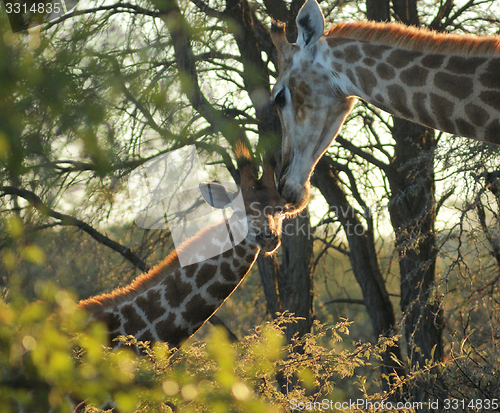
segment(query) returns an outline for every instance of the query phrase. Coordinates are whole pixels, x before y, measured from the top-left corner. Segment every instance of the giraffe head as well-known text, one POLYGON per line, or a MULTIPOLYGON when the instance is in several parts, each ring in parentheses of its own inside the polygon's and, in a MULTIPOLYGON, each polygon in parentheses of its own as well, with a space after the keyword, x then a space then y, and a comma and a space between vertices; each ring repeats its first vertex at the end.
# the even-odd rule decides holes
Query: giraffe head
POLYGON ((290 44, 286 39, 284 25, 274 25, 271 34, 273 42, 277 49, 279 60, 279 76, 271 96, 279 111, 283 130, 282 143, 282 170, 278 188, 282 196, 298 210, 306 206, 309 199, 309 179, 315 165, 337 134, 347 115, 351 111, 355 98, 350 96, 342 90, 342 79, 331 82, 332 77, 339 77, 323 61, 318 49, 326 43, 324 36, 324 18, 315 0, 308 0, 301 9, 297 17, 298 38, 296 44, 290 44))
POLYGON ((264 164, 263 173, 259 180, 253 175, 249 152, 242 147, 237 149, 238 163, 241 181, 240 188, 244 204, 244 210, 239 210, 235 200, 239 194, 227 191, 222 185, 216 183, 200 184, 200 190, 206 201, 212 206, 218 208, 224 208, 230 205, 235 211, 235 218, 246 216, 248 227, 247 240, 255 244, 267 254, 271 254, 277 250, 281 244, 280 238, 282 222, 285 216, 283 210, 286 203, 277 190, 274 176, 275 164, 264 164))

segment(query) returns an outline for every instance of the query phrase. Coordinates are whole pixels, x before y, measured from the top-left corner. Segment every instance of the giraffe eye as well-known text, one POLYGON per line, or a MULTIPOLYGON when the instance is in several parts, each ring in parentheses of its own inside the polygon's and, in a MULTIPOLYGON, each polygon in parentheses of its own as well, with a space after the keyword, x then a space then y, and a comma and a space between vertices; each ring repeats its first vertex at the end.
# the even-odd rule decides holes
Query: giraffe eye
POLYGON ((274 103, 280 108, 282 108, 284 107, 286 103, 285 88, 282 88, 276 95, 274 99, 274 103))

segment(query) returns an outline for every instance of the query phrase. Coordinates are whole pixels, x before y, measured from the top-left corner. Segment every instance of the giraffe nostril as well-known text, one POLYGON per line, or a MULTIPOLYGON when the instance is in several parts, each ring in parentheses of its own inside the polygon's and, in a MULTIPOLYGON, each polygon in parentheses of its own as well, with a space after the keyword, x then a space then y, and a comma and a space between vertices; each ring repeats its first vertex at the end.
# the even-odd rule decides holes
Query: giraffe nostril
POLYGON ((270 253, 274 251, 281 245, 281 241, 279 235, 273 232, 267 233, 260 233, 256 235, 256 241, 260 248, 265 252, 270 253))

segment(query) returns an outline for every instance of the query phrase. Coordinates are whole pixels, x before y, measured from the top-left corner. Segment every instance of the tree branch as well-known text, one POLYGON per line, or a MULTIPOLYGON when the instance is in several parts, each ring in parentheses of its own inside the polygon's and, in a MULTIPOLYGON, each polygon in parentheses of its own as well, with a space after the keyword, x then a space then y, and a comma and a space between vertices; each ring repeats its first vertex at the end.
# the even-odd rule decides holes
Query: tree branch
POLYGON ((60 213, 52 209, 48 206, 34 193, 28 190, 7 186, 0 186, 0 191, 2 191, 2 196, 7 194, 12 195, 16 195, 27 200, 30 204, 44 215, 60 220, 62 225, 71 226, 76 226, 88 234, 97 241, 119 253, 135 266, 145 272, 149 269, 146 263, 129 248, 122 245, 114 241, 102 234, 86 223, 68 215, 60 213))
POLYGON ((237 142, 242 142, 246 147, 250 148, 250 144, 243 129, 234 120, 226 119, 223 112, 214 108, 207 99, 201 90, 198 80, 197 69, 195 64, 196 60, 191 45, 191 40, 189 24, 183 16, 179 7, 175 0, 170 0, 160 4, 160 15, 171 35, 175 58, 180 76, 181 88, 192 106, 214 129, 222 134, 233 148, 237 142))
POLYGON ((387 173, 388 169, 388 165, 378 159, 370 154, 365 152, 353 144, 349 141, 340 136, 337 136, 336 141, 340 143, 341 146, 364 159, 370 163, 376 166, 382 170, 387 173))
POLYGON ((214 9, 209 6, 204 2, 201 0, 190 0, 201 12, 205 13, 208 17, 213 17, 219 20, 223 20, 224 17, 226 17, 224 12, 219 12, 218 10, 214 9))
POLYGON ((90 14, 94 14, 98 12, 105 11, 125 12, 145 15, 153 17, 158 17, 159 13, 154 11, 148 10, 139 6, 129 3, 120 2, 110 5, 91 8, 83 10, 74 10, 71 12, 63 15, 59 18, 47 23, 42 30, 46 30, 54 26, 59 24, 64 21, 81 15, 90 14))

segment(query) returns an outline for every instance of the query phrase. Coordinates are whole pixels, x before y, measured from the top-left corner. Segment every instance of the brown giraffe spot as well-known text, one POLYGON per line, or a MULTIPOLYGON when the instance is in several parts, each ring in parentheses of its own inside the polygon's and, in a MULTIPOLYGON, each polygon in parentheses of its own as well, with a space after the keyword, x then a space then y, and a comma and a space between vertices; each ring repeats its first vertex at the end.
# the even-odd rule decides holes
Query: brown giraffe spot
POLYGON ((135 335, 142 329, 146 327, 146 324, 136 311, 134 307, 130 304, 122 307, 120 310, 123 317, 126 321, 123 325, 127 335, 135 335))
POLYGON ((236 287, 236 284, 232 284, 214 283, 207 288, 207 292, 215 298, 221 300, 223 300, 229 296, 233 291, 236 287))
POLYGON ((227 262, 223 262, 221 265, 221 274, 225 280, 230 281, 236 281, 236 277, 232 270, 231 271, 231 267, 227 262))
POLYGON ((364 58, 363 61, 364 64, 368 66, 374 66, 376 62, 376 60, 372 58, 364 58))
POLYGON ((343 60, 344 58, 344 52, 341 50, 335 50, 333 53, 333 55, 336 59, 343 60))
POLYGON ((414 108, 417 114, 420 121, 427 126, 434 128, 436 128, 436 124, 434 120, 426 108, 426 104, 427 94, 418 92, 413 95, 412 102, 414 108))
MULTIPOLYGON (((342 72, 342 65, 334 61, 333 63, 332 61, 332 69, 336 72, 342 72)), ((325 80, 327 80, 326 78, 325 80)))
POLYGON ((355 69, 357 76, 359 85, 363 91, 369 95, 373 92, 373 88, 377 85, 377 81, 371 70, 361 67, 356 67, 355 69))
POLYGON ((255 255, 251 254, 249 254, 249 255, 245 257, 245 261, 250 264, 252 264, 253 263, 255 259, 255 255))
POLYGON ((202 287, 204 285, 210 280, 212 279, 214 275, 217 270, 217 266, 210 264, 205 264, 203 265, 202 265, 196 277, 196 284, 198 288, 202 287))
POLYGON ((471 103, 465 105, 465 110, 468 117, 475 125, 481 126, 485 125, 488 120, 490 117, 486 110, 479 106, 471 103))
POLYGON ((408 86, 421 86, 425 85, 429 71, 429 70, 422 67, 418 65, 415 65, 411 67, 402 71, 400 75, 401 80, 408 86))
POLYGON ((388 95, 391 105, 394 109, 401 113, 404 117, 408 118, 412 118, 412 111, 408 108, 407 104, 407 100, 406 93, 403 87, 399 85, 391 85, 387 87, 388 95))
POLYGON ((375 98, 377 101, 378 102, 383 104, 385 100, 383 96, 381 94, 377 94, 376 93, 375 98))
POLYGON ((312 89, 304 82, 301 81, 298 85, 295 77, 290 77, 290 89, 291 97, 293 104, 293 108, 295 115, 296 121, 303 121, 306 115, 305 108, 311 108, 311 106, 306 104, 306 97, 312 93, 312 89))
POLYGON ((192 286, 188 283, 183 282, 179 274, 176 272, 174 276, 169 275, 163 280, 161 284, 165 286, 164 293, 164 297, 171 307, 177 307, 182 304, 184 300, 192 290, 192 286))
POLYGON ((155 290, 151 290, 145 295, 143 294, 137 297, 135 301, 137 306, 144 312, 148 320, 152 321, 162 315, 163 310, 161 304, 161 297, 160 292, 155 290))
POLYGON ((117 343, 116 339, 123 334, 121 332, 117 330, 118 331, 109 331, 108 338, 108 345, 111 347, 113 347, 117 345, 117 343))
POLYGON ((247 265, 242 265, 241 267, 237 269, 237 273, 239 278, 241 279, 247 274, 249 270, 249 266, 247 265))
POLYGON ((362 56, 358 46, 356 45, 349 45, 351 46, 347 46, 344 50, 344 58, 347 63, 354 63, 360 60, 362 56))
POLYGON ((140 341, 148 341, 152 343, 155 342, 155 339, 151 331, 147 330, 145 330, 139 337, 135 337, 140 341))
POLYGON ((346 72, 347 77, 348 77, 353 84, 357 83, 356 82, 356 79, 352 70, 351 69, 347 69, 346 72))
POLYGON ((441 67, 445 59, 445 55, 435 54, 431 54, 423 57, 421 61, 422 65, 428 68, 432 68, 433 69, 441 67))
POLYGON ((230 250, 226 250, 222 255, 222 257, 226 259, 231 257, 233 253, 232 249, 228 249, 230 250))
POLYGON ((118 330, 121 325, 121 321, 119 315, 114 313, 108 312, 104 312, 102 316, 100 317, 96 317, 97 320, 102 321, 108 326, 108 330, 111 332, 117 330, 118 330))
POLYGON ((488 105, 496 109, 496 110, 500 110, 500 94, 499 92, 491 91, 482 91, 479 97, 482 101, 488 105))
POLYGON ((467 137, 474 137, 476 129, 475 126, 465 120, 461 118, 457 118, 455 122, 457 126, 458 132, 459 135, 467 137))
POLYGON ((388 64, 396 68, 402 68, 406 66, 422 55, 422 52, 409 51, 407 50, 397 49, 392 51, 388 57, 386 61, 388 64))
POLYGON ((301 122, 303 122, 306 117, 307 114, 305 110, 303 110, 307 107, 306 105, 300 106, 298 104, 294 106, 295 116, 295 120, 300 123, 301 122))
POLYGON ((471 57, 451 56, 449 59, 445 69, 454 73, 461 74, 474 74, 479 66, 483 64, 487 59, 482 57, 471 57))
POLYGON ((242 257, 244 256, 246 252, 244 248, 239 245, 238 244, 235 248, 236 255, 240 257, 242 257))
POLYGON ((384 104, 380 103, 376 103, 376 106, 381 109, 389 113, 393 113, 392 109, 388 106, 384 104))
POLYGON ((200 294, 196 294, 187 304, 185 308, 186 308, 182 315, 187 322, 191 324, 196 324, 201 323, 208 319, 216 309, 216 307, 212 305, 207 304, 204 298, 200 294))
POLYGON ((175 323, 175 316, 172 312, 166 320, 158 322, 155 326, 158 337, 164 342, 168 343, 174 347, 178 347, 184 340, 188 338, 190 334, 189 334, 188 330, 178 327, 175 323))
POLYGON ((312 90, 305 82, 301 82, 297 90, 303 96, 309 96, 312 94, 312 90))
POLYGON ((390 46, 380 45, 376 45, 368 43, 364 43, 362 46, 362 49, 365 55, 365 56, 373 58, 378 60, 382 58, 383 53, 387 50, 391 49, 391 47, 390 46))
POLYGON ((448 132, 452 133, 456 133, 454 123, 450 119, 453 114, 454 108, 454 103, 447 99, 434 93, 430 93, 430 98, 431 108, 442 130, 448 132))
POLYGON ((440 89, 449 93, 455 97, 460 99, 464 99, 472 94, 473 90, 473 83, 471 78, 466 76, 462 76, 454 75, 444 72, 437 72, 434 78, 434 84, 440 89))
POLYGON ((485 139, 489 142, 493 143, 500 144, 500 120, 496 119, 489 123, 486 129, 485 135, 485 139))
POLYGON ((493 88, 500 89, 500 58, 495 58, 490 61, 484 73, 482 73, 479 77, 480 82, 485 86, 489 88, 493 88))
MULTIPOLYGON (((198 263, 194 263, 196 264, 191 264, 185 267, 184 266, 185 276, 188 278, 192 278, 197 271, 198 269, 198 263)), ((177 274, 177 271, 176 272, 177 274)))
POLYGON ((394 78, 396 74, 394 69, 392 67, 385 63, 381 63, 377 65, 376 69, 377 73, 381 79, 390 80, 394 78))
POLYGON ((241 264, 241 262, 236 258, 234 258, 232 263, 235 268, 236 266, 236 268, 240 266, 241 264))
POLYGON ((297 123, 301 123, 304 121, 306 114, 305 109, 307 105, 305 105, 303 100, 299 97, 298 99, 294 99, 294 95, 292 94, 293 109, 294 111, 295 119, 297 123))

